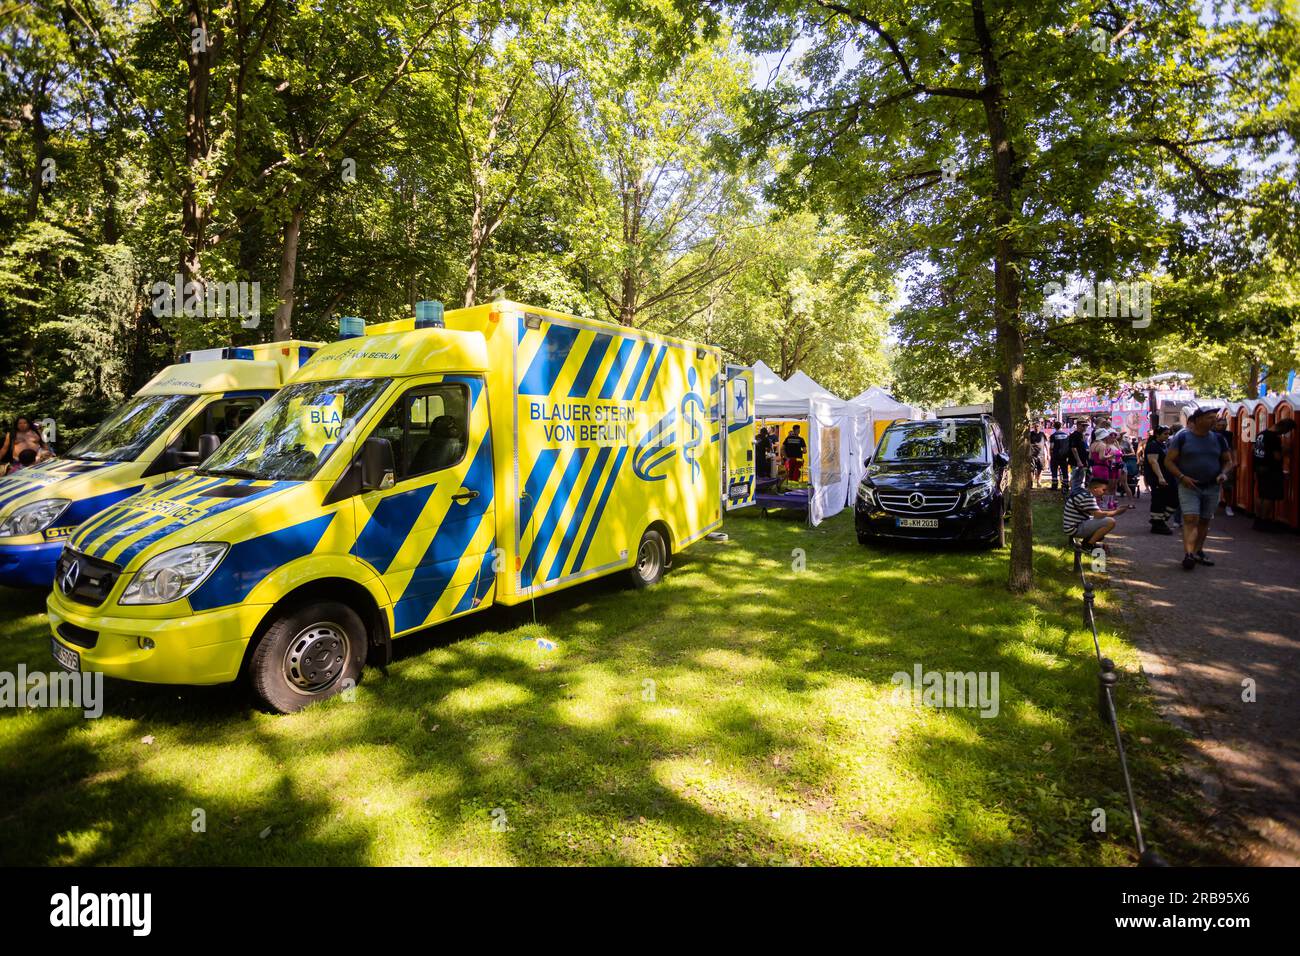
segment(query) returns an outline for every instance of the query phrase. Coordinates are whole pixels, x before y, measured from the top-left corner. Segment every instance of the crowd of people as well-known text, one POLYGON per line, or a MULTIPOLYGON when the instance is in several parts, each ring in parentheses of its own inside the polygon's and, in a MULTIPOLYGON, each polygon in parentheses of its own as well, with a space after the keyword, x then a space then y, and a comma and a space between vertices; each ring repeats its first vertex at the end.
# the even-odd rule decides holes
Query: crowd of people
POLYGON ((801 481, 807 447, 806 442, 800 433, 800 426, 795 424, 790 429, 785 438, 781 440, 777 428, 760 427, 755 439, 755 460, 758 479, 779 478, 795 482, 801 481))
MULTIPOLYGON (((1115 517, 1137 505, 1118 506, 1119 496, 1139 497, 1143 483, 1148 491, 1150 533, 1182 536, 1184 570, 1215 565, 1203 548, 1211 523, 1221 506, 1232 517, 1236 475, 1239 465, 1234 438, 1219 406, 1206 403, 1191 410, 1185 427, 1156 426, 1144 440, 1080 419, 1069 429, 1060 422, 1042 423, 1031 430, 1030 439, 1034 452, 1034 481, 1037 486, 1044 459, 1051 468, 1051 487, 1064 495, 1063 528, 1068 535, 1081 539, 1089 547, 1105 547, 1104 538, 1116 526, 1115 517)), ((1274 533, 1287 527, 1277 520, 1278 503, 1285 499, 1284 437, 1296 428, 1294 419, 1283 419, 1258 435, 1251 451, 1256 485, 1254 530, 1274 533)))
POLYGON ((18 415, 0 442, 0 475, 8 475, 53 457, 53 453, 35 420, 29 416, 18 415))

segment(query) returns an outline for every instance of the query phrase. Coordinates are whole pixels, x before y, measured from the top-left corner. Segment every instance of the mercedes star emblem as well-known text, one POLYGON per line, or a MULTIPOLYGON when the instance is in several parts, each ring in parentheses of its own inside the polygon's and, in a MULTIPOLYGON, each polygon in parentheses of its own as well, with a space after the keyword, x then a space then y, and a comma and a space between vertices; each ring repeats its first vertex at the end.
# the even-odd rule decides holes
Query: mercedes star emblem
POLYGON ((64 594, 71 594, 76 587, 79 577, 80 572, 78 562, 74 559, 62 576, 60 580, 60 587, 64 594))

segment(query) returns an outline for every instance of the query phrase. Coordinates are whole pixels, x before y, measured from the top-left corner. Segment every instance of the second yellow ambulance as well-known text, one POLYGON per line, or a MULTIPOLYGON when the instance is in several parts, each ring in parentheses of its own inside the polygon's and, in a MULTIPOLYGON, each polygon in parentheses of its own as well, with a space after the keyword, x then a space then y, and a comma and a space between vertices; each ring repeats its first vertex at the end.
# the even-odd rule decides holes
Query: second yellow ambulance
POLYGON ((176 476, 182 469, 198 464, 264 402, 314 353, 317 343, 286 341, 243 347, 210 349, 185 353, 179 363, 167 367, 65 454, 0 478, 0 586, 50 588, 56 564, 66 540, 78 526, 119 501, 176 476))
POLYGON ((77 530, 59 561, 48 606, 55 658, 64 666, 140 681, 197 685, 234 681, 243 670, 267 706, 288 713, 358 682, 366 660, 387 662, 393 638, 499 603, 511 605, 609 573, 627 571, 639 587, 656 583, 675 552, 718 528, 724 511, 753 500, 752 372, 725 364, 718 349, 506 302, 442 313, 438 303, 420 303, 416 319, 362 330, 322 349, 200 468, 116 505, 77 530))

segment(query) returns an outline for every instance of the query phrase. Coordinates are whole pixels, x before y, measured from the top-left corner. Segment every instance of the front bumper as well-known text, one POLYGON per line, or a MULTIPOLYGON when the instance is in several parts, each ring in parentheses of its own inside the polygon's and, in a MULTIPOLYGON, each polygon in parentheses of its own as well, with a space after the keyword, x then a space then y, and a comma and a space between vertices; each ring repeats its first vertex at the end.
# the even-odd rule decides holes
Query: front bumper
POLYGON ((248 642, 270 605, 236 605, 202 613, 158 618, 129 615, 129 609, 116 604, 94 609, 69 600, 54 590, 47 600, 47 610, 53 639, 80 655, 82 670, 101 672, 110 677, 148 683, 202 685, 226 683, 237 678, 248 642), (154 643, 152 649, 144 647, 146 637, 154 643), (107 613, 106 607, 118 613, 107 613))
POLYGON ((0 585, 17 588, 39 588, 48 589, 52 586, 57 562, 64 546, 63 540, 42 543, 21 545, 0 545, 0 585))
POLYGON ((997 539, 1000 530, 1001 512, 997 500, 993 499, 975 506, 937 515, 924 515, 937 521, 937 528, 905 528, 899 526, 898 519, 906 516, 867 506, 861 500, 855 500, 855 528, 860 535, 885 539, 944 542, 989 542, 997 539))

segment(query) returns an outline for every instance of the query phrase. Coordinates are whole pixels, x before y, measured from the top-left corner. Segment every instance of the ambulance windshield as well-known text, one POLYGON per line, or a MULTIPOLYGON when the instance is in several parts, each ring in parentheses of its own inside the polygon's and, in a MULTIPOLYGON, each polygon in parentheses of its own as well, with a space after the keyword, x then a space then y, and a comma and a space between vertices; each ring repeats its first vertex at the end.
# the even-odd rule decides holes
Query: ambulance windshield
POLYGON ((391 382, 386 379, 353 379, 337 381, 291 383, 282 389, 231 435, 204 464, 198 473, 268 480, 307 480, 312 478, 374 400, 391 382))
POLYGON ((196 395, 143 395, 132 398, 99 426, 94 432, 70 449, 66 457, 81 460, 110 461, 135 461, 156 438, 173 425, 195 401, 196 395))

